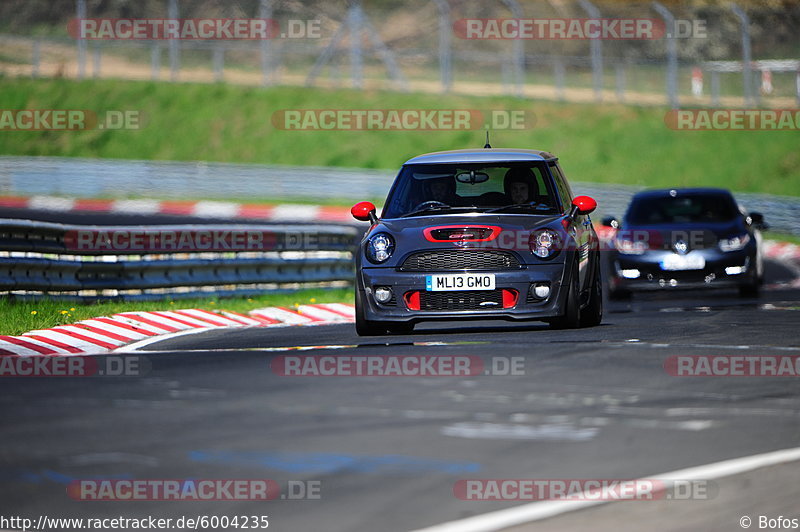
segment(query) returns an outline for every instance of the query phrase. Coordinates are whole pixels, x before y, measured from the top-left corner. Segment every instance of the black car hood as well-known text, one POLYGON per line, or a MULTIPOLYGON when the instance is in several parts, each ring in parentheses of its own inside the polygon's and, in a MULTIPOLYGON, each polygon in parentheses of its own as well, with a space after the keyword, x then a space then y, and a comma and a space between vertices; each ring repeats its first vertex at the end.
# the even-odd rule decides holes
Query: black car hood
POLYGON ((380 220, 378 226, 393 233, 402 231, 411 230, 420 234, 423 229, 435 226, 462 225, 466 226, 475 225, 487 225, 498 226, 505 230, 529 230, 541 226, 547 225, 562 218, 562 215, 536 215, 496 214, 474 213, 476 214, 451 214, 420 216, 380 220))
POLYGON ((720 239, 741 235, 748 231, 742 220, 735 219, 728 222, 704 223, 686 223, 647 225, 625 225, 618 232, 618 236, 640 241, 644 238, 658 239, 662 242, 665 249, 669 249, 679 240, 684 240, 694 249, 713 247, 717 245, 720 239))

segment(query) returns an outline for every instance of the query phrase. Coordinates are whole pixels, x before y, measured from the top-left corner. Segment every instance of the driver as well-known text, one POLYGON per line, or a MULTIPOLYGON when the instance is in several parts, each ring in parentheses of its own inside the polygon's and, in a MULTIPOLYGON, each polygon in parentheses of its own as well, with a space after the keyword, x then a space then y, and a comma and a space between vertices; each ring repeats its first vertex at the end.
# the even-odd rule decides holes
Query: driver
POLYGON ((505 175, 504 180, 504 191, 506 195, 510 200, 513 205, 534 202, 539 200, 539 193, 537 184, 533 172, 528 168, 516 167, 508 170, 505 175))
POLYGON ((428 190, 427 199, 431 201, 437 201, 452 206, 460 205, 461 199, 456 193, 456 185, 454 177, 443 177, 441 178, 433 179, 428 184, 428 190))

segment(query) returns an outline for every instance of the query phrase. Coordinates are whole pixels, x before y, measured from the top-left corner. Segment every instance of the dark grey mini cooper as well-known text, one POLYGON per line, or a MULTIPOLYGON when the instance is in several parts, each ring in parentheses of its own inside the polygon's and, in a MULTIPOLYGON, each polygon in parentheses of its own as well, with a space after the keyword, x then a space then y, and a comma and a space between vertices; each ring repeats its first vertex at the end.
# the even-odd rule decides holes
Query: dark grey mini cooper
POLYGON ((372 224, 362 240, 356 259, 356 328, 359 335, 411 332, 416 322, 434 320, 542 320, 559 329, 599 325, 602 319, 602 294, 598 239, 588 215, 596 208, 596 201, 586 196, 574 197, 555 156, 543 151, 489 148, 432 153, 412 158, 403 165, 387 197, 380 219, 373 204, 361 201, 350 210, 355 218, 372 224))

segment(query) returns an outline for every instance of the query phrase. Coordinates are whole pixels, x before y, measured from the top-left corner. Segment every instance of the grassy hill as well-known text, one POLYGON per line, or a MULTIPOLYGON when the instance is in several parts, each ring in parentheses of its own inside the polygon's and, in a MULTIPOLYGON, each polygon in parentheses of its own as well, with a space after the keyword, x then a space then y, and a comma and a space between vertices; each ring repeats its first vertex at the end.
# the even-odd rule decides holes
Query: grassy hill
POLYGON ((662 186, 722 186, 738 191, 800 195, 800 131, 753 132, 749 131, 696 132, 670 130, 664 123, 665 109, 603 104, 570 104, 525 100, 508 97, 472 97, 369 91, 331 90, 291 87, 259 88, 225 85, 180 84, 144 82, 0 79, 0 109, 89 109, 101 113, 108 110, 138 110, 144 118, 144 127, 138 130, 39 131, 0 131, 0 155, 47 155, 134 159, 197 160, 298 165, 322 165, 394 169, 408 158, 422 152, 483 146, 483 131, 288 131, 275 128, 271 122, 274 112, 286 109, 479 109, 524 110, 536 117, 533 128, 492 132, 492 144, 496 147, 538 148, 557 153, 570 179, 576 181, 662 186))

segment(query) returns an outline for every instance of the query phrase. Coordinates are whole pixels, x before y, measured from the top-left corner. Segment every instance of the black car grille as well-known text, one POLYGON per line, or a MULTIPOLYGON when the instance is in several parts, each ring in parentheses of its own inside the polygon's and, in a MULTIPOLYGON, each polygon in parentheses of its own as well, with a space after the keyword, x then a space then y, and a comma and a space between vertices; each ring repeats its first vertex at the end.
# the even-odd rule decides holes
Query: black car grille
POLYGON ((486 250, 436 250, 432 251, 423 251, 414 253, 406 259, 400 269, 404 271, 419 271, 423 272, 432 271, 467 270, 502 270, 519 269, 521 265, 514 254, 506 251, 486 250))
POLYGON ((420 292, 420 311, 473 310, 494 310, 503 308, 502 299, 502 290, 482 291, 472 291, 420 292))

